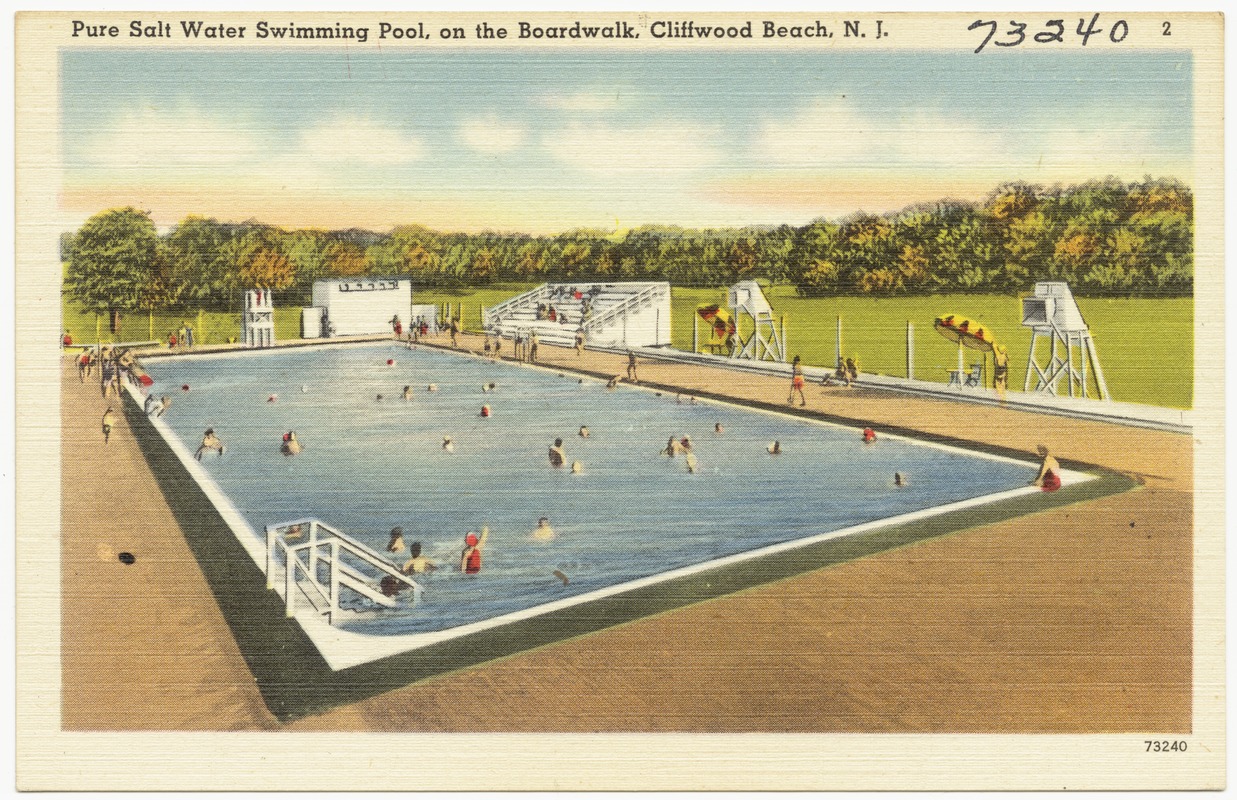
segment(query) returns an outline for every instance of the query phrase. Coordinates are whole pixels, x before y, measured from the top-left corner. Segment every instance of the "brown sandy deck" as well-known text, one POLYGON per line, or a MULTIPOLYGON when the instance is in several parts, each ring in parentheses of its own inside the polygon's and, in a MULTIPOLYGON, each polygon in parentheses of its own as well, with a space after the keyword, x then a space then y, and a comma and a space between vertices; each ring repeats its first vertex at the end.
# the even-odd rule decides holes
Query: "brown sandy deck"
MULTIPOLYGON (((106 448, 98 428, 105 401, 66 366, 62 391, 63 727, 68 730, 329 730, 468 731, 1187 732, 1191 727, 1192 655, 1192 445, 1188 436, 852 389, 808 387, 809 409, 881 425, 1032 451, 1041 441, 1062 457, 1109 467, 1137 478, 1145 485, 1134 491, 977 528, 773 583, 426 681, 283 726, 267 710, 217 604, 121 414, 106 448), (136 554, 138 563, 125 567, 114 555, 122 549, 136 554)), ((788 380, 700 367, 642 361, 641 380, 768 403, 785 400, 788 380)), ((625 372, 625 357, 541 347, 543 360, 611 375, 625 372)))

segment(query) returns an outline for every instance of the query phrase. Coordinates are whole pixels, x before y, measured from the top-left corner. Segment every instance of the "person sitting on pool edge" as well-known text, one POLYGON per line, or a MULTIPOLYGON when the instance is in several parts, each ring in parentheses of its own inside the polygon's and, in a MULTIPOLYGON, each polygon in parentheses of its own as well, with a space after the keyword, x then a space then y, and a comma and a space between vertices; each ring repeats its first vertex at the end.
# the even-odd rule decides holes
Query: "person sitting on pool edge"
POLYGON ((1057 490, 1061 487, 1060 468, 1059 462, 1050 454, 1048 448, 1041 443, 1036 449, 1042 460, 1040 469, 1036 477, 1029 485, 1040 486, 1044 492, 1052 492, 1057 490))
POLYGON ((548 455, 549 462, 551 466, 556 468, 561 467, 566 463, 566 455, 562 445, 563 443, 561 438, 556 438, 553 445, 549 448, 548 455))
POLYGON ((413 542, 409 547, 409 551, 410 559, 402 566, 401 571, 405 574, 409 575, 418 574, 424 574, 437 569, 437 564, 426 557, 422 555, 422 544, 419 542, 413 542))
POLYGON ((465 539, 465 547, 461 553, 460 570, 466 574, 476 574, 480 572, 482 561, 482 550, 488 537, 488 527, 483 527, 479 538, 474 532, 467 533, 465 539))

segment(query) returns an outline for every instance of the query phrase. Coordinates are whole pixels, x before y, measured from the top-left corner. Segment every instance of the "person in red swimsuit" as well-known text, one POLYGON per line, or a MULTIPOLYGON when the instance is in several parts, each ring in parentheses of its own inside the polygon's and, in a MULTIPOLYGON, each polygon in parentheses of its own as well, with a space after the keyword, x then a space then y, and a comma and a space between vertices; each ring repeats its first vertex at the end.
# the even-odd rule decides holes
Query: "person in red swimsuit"
POLYGON ((1042 444, 1037 447, 1037 451, 1041 458, 1041 466, 1039 472, 1030 485, 1041 487, 1044 492, 1052 492, 1057 490, 1061 487, 1060 468, 1059 462, 1049 454, 1048 448, 1042 444))
POLYGON ((466 545, 461 554, 460 571, 466 574, 476 574, 480 572, 482 561, 482 550, 488 537, 488 527, 483 527, 479 538, 475 533, 469 532, 464 540, 466 545))

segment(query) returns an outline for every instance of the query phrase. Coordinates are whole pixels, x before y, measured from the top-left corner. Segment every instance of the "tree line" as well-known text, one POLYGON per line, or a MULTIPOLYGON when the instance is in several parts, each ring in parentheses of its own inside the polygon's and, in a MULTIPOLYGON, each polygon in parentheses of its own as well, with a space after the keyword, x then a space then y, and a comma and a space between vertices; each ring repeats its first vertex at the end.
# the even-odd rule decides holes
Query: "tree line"
POLYGON ((446 233, 411 224, 382 234, 364 230, 283 229, 257 222, 231 223, 192 215, 161 235, 147 213, 131 208, 102 211, 62 240, 66 292, 88 310, 113 312, 164 309, 235 310, 245 288, 277 290, 281 304, 308 305, 313 282, 330 277, 407 275, 418 287, 453 288, 503 282, 661 280, 684 286, 722 286, 743 278, 794 286, 802 296, 927 294, 952 291, 1018 293, 1040 280, 1065 280, 1077 294, 1133 296, 1189 295, 1193 288, 1193 197, 1190 189, 1175 179, 1149 179, 1131 183, 1110 179, 1063 187, 1010 183, 997 187, 982 202, 944 200, 882 215, 859 213, 837 220, 818 219, 806 225, 709 229, 651 225, 620 232, 578 229, 551 236, 492 232, 446 233))

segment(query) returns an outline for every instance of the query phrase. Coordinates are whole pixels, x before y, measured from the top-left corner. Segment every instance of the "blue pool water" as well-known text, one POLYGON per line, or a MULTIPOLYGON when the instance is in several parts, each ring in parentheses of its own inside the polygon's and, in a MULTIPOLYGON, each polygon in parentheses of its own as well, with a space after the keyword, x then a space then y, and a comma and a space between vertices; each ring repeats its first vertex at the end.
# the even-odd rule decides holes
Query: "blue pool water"
POLYGON ((375 634, 441 630, 727 555, 1026 485, 1035 467, 886 437, 865 445, 859 430, 703 401, 695 405, 627 386, 609 390, 599 381, 435 351, 380 344, 148 362, 154 392, 175 397, 165 420, 192 453, 209 426, 227 445, 226 455, 205 454, 202 464, 254 528, 313 516, 383 552, 392 526, 403 526, 405 542, 419 541, 441 570, 423 577, 424 601, 406 613, 358 624, 375 634), (481 575, 464 577, 457 571, 464 534, 490 527, 481 575), (691 437, 700 471, 689 475, 684 458, 659 455, 670 435, 691 437), (546 452, 556 437, 563 439, 569 462, 582 461, 583 474, 550 468, 546 452), (281 436, 294 429, 305 450, 291 458, 280 455, 281 436), (548 517, 558 537, 548 543, 532 540, 531 533, 541 516, 548 517), (894 487, 894 471, 910 476, 910 486, 894 487), (769 456, 765 446, 779 439, 784 454, 769 456), (456 452, 441 449, 443 436, 453 437, 456 452), (400 398, 403 385, 414 387, 410 403, 400 398), (570 576, 567 587, 551 574, 556 569, 570 576), (490 419, 479 416, 483 403, 493 407, 490 419), (586 440, 576 434, 582 424, 592 432, 586 440))

